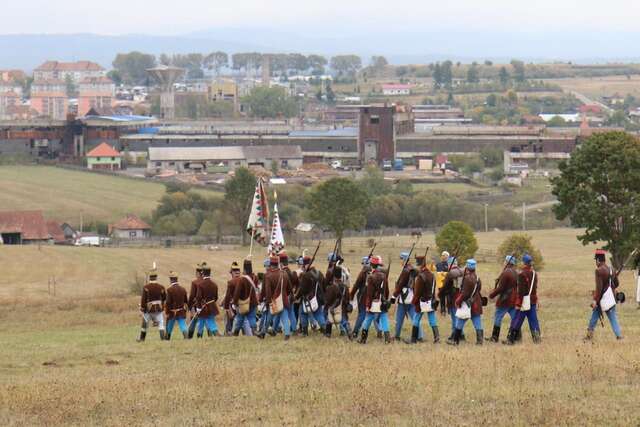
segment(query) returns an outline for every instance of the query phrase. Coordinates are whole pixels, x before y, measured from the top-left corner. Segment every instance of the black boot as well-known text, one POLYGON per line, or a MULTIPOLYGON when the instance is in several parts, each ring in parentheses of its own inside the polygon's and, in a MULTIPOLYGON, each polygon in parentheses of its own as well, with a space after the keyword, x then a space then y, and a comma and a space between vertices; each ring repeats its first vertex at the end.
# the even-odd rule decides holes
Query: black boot
POLYGON ((461 333, 463 331, 456 329, 454 329, 454 330, 451 337, 447 340, 447 344, 451 345, 455 345, 455 346, 459 345, 461 333))
POLYGON ((487 341, 492 341, 490 342, 498 343, 499 341, 500 332, 501 328, 500 326, 496 326, 494 325, 492 333, 492 336, 489 338, 487 338, 487 341))
POLYGON ((184 340, 185 339, 189 339, 188 333, 189 332, 185 331, 183 332, 182 332, 184 340))
POLYGON ((233 336, 238 337, 240 333, 240 329, 237 329, 233 331, 232 334, 233 336))
POLYGON ((165 331, 165 336, 164 334, 165 338, 164 339, 168 341, 170 341, 171 337, 171 334, 165 331))
POLYGON ((325 325, 325 331, 324 333, 325 337, 330 338, 331 338, 332 332, 332 322, 331 324, 330 322, 325 325))
POLYGON ((522 339, 522 330, 520 329, 516 331, 515 340, 516 342, 520 342, 522 339))
POLYGON ((368 330, 362 329, 361 333, 361 337, 358 343, 362 344, 366 344, 368 336, 368 330))
POLYGON ((534 331, 536 330, 532 331, 531 332, 533 341, 535 344, 539 344, 541 342, 541 338, 540 331, 534 331))
POLYGON ((418 339, 419 329, 418 327, 414 326, 412 328, 410 340, 405 340, 403 341, 407 344, 416 344, 418 339))
POLYGON ((350 342, 353 338, 353 335, 351 331, 350 325, 347 322, 346 327, 346 329, 345 334, 349 340, 350 342))
POLYGON ((302 327, 301 331, 301 335, 307 337, 309 335, 308 326, 309 325, 302 327))
POLYGON ((506 345, 514 345, 515 343, 515 339, 517 332, 516 330, 510 328, 508 333, 506 341, 501 342, 506 345))
POLYGON ((199 339, 203 338, 203 334, 202 332, 198 332, 197 334, 197 338, 199 339))
POLYGON ((390 333, 388 332, 384 332, 384 336, 385 344, 387 344, 391 343, 390 333))
POLYGON ((476 345, 483 345, 484 337, 484 331, 482 330, 476 330, 476 337, 477 335, 476 345))
POLYGON ((436 344, 440 342, 440 336, 438 326, 433 326, 432 329, 433 334, 434 338, 433 343, 436 344))
POLYGON ((377 337, 378 339, 382 339, 383 338, 383 334, 382 331, 377 331, 377 337))
POLYGON ((137 338, 137 342, 144 342, 146 337, 146 331, 142 330, 144 331, 141 331, 138 340, 137 338))
POLYGON ((168 339, 165 334, 165 331, 164 330, 160 330, 159 332, 160 340, 163 341, 161 340, 166 340, 168 339))
POLYGON ((207 329, 207 335, 208 337, 212 337, 212 335, 213 335, 211 331, 207 329))
POLYGON ((460 341, 466 341, 466 338, 464 334, 463 330, 460 330, 460 335, 458 339, 460 341))

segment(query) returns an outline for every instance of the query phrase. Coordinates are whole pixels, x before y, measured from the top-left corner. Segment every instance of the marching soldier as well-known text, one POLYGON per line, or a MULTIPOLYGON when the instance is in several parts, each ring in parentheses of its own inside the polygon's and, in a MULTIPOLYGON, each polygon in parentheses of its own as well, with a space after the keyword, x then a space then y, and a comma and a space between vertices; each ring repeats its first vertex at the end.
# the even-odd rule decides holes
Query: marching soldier
MULTIPOLYGON (((457 261, 455 257, 450 257, 447 262, 448 265, 446 274, 443 283, 443 285, 439 291, 438 298, 440 301, 440 309, 442 314, 448 313, 451 318, 451 335, 447 340, 453 340, 455 331, 457 326, 456 309, 455 302, 460 293, 461 284, 462 278, 464 274, 463 270, 459 268, 457 261)), ((459 340, 465 340, 464 334, 463 332, 459 340)))
POLYGON ((157 282, 158 275, 156 270, 151 270, 148 275, 149 281, 143 288, 141 296, 140 308, 143 317, 140 335, 137 342, 142 342, 146 339, 147 328, 150 321, 152 321, 154 325, 158 324, 159 333, 161 341, 165 339, 165 326, 163 314, 163 310, 166 298, 166 292, 164 287, 157 282))
POLYGON ((225 335, 231 335, 233 331, 234 319, 236 315, 236 309, 233 303, 233 298, 235 287, 237 281, 236 279, 240 277, 240 268, 237 262, 234 261, 231 266, 230 273, 231 278, 227 283, 227 288, 222 302, 222 306, 225 311, 225 335))
POLYGON ((500 334, 501 326, 504 316, 508 313, 510 317, 510 321, 513 322, 515 318, 516 312, 515 306, 518 295, 517 292, 517 272, 515 268, 517 260, 514 256, 508 255, 505 259, 505 265, 502 272, 496 281, 495 289, 490 293, 489 298, 491 299, 498 297, 496 301, 496 308, 494 316, 494 323, 492 335, 489 341, 498 343, 500 334))
POLYGON ((420 269, 415 280, 413 298, 412 302, 415 312, 412 323, 412 329, 411 340, 406 342, 412 344, 418 343, 419 335, 419 330, 422 318, 425 313, 427 314, 429 323, 432 329, 434 337, 434 344, 440 342, 439 329, 438 329, 435 306, 436 279, 434 274, 427 268, 425 256, 415 256, 416 263, 420 269))
POLYGON ((185 320, 187 312, 188 303, 187 292, 178 282, 178 275, 174 272, 169 272, 170 285, 166 292, 166 298, 165 311, 167 319, 167 324, 166 339, 170 340, 175 322, 177 322, 180 330, 182 332, 184 339, 188 339, 188 333, 185 320))
MULTIPOLYGON (((270 267, 265 276, 264 289, 265 287, 265 298, 272 321, 273 329, 270 334, 273 336, 277 335, 275 331, 281 323, 284 334, 284 339, 288 340, 290 336, 290 329, 289 318, 287 311, 289 304, 289 296, 291 286, 288 276, 278 267, 279 259, 276 255, 270 258, 270 267)), ((258 335, 259 338, 265 338, 265 332, 264 328, 258 335)))
POLYGON ((390 343, 390 339, 388 315, 388 306, 389 290, 388 279, 382 269, 382 260, 379 256, 375 256, 370 259, 372 269, 372 273, 368 276, 365 298, 365 304, 367 312, 361 334, 360 343, 365 344, 367 340, 369 328, 372 322, 376 321, 384 334, 385 343, 390 343))
POLYGON ((241 329, 248 323, 250 327, 250 334, 245 331, 245 335, 254 335, 256 334, 256 311, 258 304, 257 293, 257 279, 253 273, 251 260, 246 259, 243 265, 244 274, 234 279, 234 293, 232 298, 233 304, 237 308, 238 312, 235 318, 235 322, 233 332, 233 336, 238 336, 241 329))
POLYGON ((481 286, 481 282, 476 273, 477 262, 473 259, 468 259, 462 279, 462 288, 455 302, 457 323, 453 339, 446 342, 449 344, 458 345, 461 337, 464 325, 469 318, 470 318, 476 331, 477 338, 476 345, 482 345, 484 340, 481 316, 483 311, 482 307, 481 286))
POLYGON ((202 271, 202 280, 197 288, 196 299, 198 326, 197 338, 202 338, 205 326, 209 336, 218 336, 218 329, 215 318, 219 313, 219 309, 217 304, 218 298, 218 286, 211 278, 211 268, 207 266, 203 266, 202 271))
POLYGON ((596 324, 605 312, 618 341, 623 338, 620 326, 618 322, 616 309, 615 290, 618 286, 618 279, 614 275, 611 268, 606 263, 606 252, 603 250, 597 250, 595 254, 596 267, 595 276, 595 289, 593 293, 593 300, 591 307, 593 311, 589 322, 587 334, 584 340, 592 340, 596 324))
POLYGON ((538 299, 537 295, 538 281, 538 277, 536 272, 533 268, 533 258, 528 254, 523 255, 523 267, 518 277, 517 290, 518 288, 518 298, 516 304, 516 318, 512 320, 509 332, 505 344, 513 345, 519 336, 525 318, 527 318, 533 341, 536 345, 541 342, 540 329, 539 322, 537 316, 537 305, 538 299), (524 302, 528 299, 528 302, 524 302))
POLYGON ((299 289, 296 298, 301 298, 302 304, 302 309, 300 317, 301 330, 302 336, 307 336, 310 318, 313 318, 319 324, 320 328, 324 331, 326 327, 326 319, 324 316, 324 291, 322 282, 325 277, 312 266, 310 266, 311 258, 306 255, 303 259, 303 271, 299 278, 299 289))
MULTIPOLYGON (((395 340, 400 340, 402 328, 405 317, 409 318, 410 322, 412 322, 416 313, 414 308, 413 301, 414 292, 413 288, 415 279, 417 272, 408 260, 409 256, 409 252, 401 252, 400 257, 404 267, 397 280, 391 301, 393 305, 397 300, 395 319, 395 340), (403 264, 406 262, 406 266, 403 264)), ((423 331, 419 327, 419 335, 418 339, 422 340, 423 331)))
MULTIPOLYGON (((354 339, 357 338, 366 316, 366 307, 365 302, 366 286, 368 277, 371 272, 370 257, 366 256, 362 258, 362 268, 353 287, 350 291, 350 301, 357 297, 357 301, 358 313, 352 334, 354 339)), ((382 333, 379 328, 377 322, 374 322, 374 326, 379 335, 378 338, 382 338, 382 333)))
POLYGON ((202 270, 203 266, 206 266, 206 262, 196 265, 195 277, 191 284, 188 301, 188 307, 191 314, 191 321, 189 325, 188 332, 188 336, 190 340, 193 336, 197 325, 196 310, 196 299, 197 291, 198 287, 202 281, 202 270))
POLYGON ((290 292, 288 296, 289 305, 287 309, 287 315, 289 318, 290 329, 293 335, 296 333, 298 325, 295 300, 295 295, 299 286, 299 282, 297 273, 292 271, 289 266, 289 258, 285 251, 281 251, 279 254, 280 263, 282 271, 287 275, 290 283, 290 292))
POLYGON ((352 340, 350 328, 348 321, 348 315, 350 307, 349 295, 349 291, 346 285, 343 281, 343 273, 341 265, 335 265, 332 272, 333 276, 331 283, 327 288, 325 296, 325 302, 328 309, 329 317, 325 329, 325 335, 330 339, 332 332, 332 325, 334 324, 352 340))

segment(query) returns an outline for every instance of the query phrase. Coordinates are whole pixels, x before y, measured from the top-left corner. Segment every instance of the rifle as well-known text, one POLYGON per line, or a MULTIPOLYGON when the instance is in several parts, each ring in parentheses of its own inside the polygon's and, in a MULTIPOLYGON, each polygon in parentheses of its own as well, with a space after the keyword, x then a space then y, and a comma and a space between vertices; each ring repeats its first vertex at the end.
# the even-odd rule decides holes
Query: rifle
MULTIPOLYGON (((496 289, 498 285, 502 275, 503 275, 509 263, 505 263, 505 265, 503 268, 503 269, 499 275, 495 280, 494 289, 496 289)), ((511 260, 512 259, 515 257, 515 253, 511 253, 509 256, 511 260)))
POLYGON ((310 262, 307 266, 307 267, 305 271, 309 271, 315 259, 319 249, 321 245, 321 242, 319 242, 315 250, 310 262))
POLYGON ((448 272, 450 272, 452 268, 455 261, 457 261, 457 259, 462 248, 462 246, 459 242, 456 246, 456 249, 454 250, 454 254, 452 258, 453 261, 452 262, 448 267, 448 272))
POLYGON ((374 252, 377 245, 377 242, 374 242, 374 244, 367 258, 368 260, 369 262, 371 258, 372 257, 374 252))
POLYGON ((341 242, 341 238, 337 238, 335 243, 333 252, 332 253, 331 259, 329 262, 330 265, 332 261, 337 263, 338 253, 337 255, 338 248, 341 242), (334 260, 335 258, 335 262, 334 260))

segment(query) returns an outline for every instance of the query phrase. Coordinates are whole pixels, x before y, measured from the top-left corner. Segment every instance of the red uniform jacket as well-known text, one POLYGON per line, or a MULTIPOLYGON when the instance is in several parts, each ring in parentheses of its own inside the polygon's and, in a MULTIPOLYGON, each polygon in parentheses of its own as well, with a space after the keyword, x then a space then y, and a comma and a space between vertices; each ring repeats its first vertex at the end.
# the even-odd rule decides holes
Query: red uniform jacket
POLYGON ((342 312, 346 315, 349 302, 349 292, 347 287, 342 282, 338 283, 334 282, 327 287, 325 297, 325 302, 328 309, 333 309, 339 306, 342 308, 342 312))
POLYGON ((180 318, 186 318, 186 310, 188 299, 186 290, 182 286, 176 283, 170 285, 166 292, 166 297, 165 312, 167 316, 167 319, 180 318))
POLYGON ((463 276, 463 270, 456 266, 454 266, 445 276, 442 286, 438 294, 438 298, 441 302, 441 311, 452 309, 455 305, 455 302, 461 292, 458 286, 459 279, 463 276))
POLYGON ((154 313, 162 311, 166 298, 165 288, 161 285, 154 281, 145 285, 142 292, 140 306, 143 313, 154 313))
POLYGON ((417 276, 414 283, 414 293, 412 303, 414 305, 416 312, 420 312, 420 301, 426 302, 434 298, 434 291, 435 277, 431 271, 427 267, 422 267, 417 276))
POLYGON ((235 288, 237 282, 237 278, 233 278, 227 282, 227 287, 225 293, 225 295, 222 302, 222 307, 226 310, 231 309, 231 305, 233 301, 233 297, 235 288))
POLYGON ((271 303, 282 294, 284 307, 289 308, 289 295, 291 291, 291 286, 288 275, 283 271, 279 269, 270 269, 265 275, 265 295, 267 303, 271 303))
POLYGON ((189 309, 193 309, 196 305, 196 301, 197 289, 202 280, 201 278, 196 278, 191 282, 191 286, 189 294, 188 303, 189 309))
POLYGON ((374 301, 380 300, 382 294, 383 300, 387 300, 389 297, 389 286, 388 281, 385 274, 380 270, 374 270, 369 276, 367 282, 366 292, 365 299, 365 304, 368 311, 371 307, 371 303, 374 301))
POLYGON ((290 290, 289 299, 292 304, 295 299, 294 296, 298 291, 299 285, 299 281, 297 273, 290 270, 289 266, 283 266, 282 269, 289 278, 290 286, 290 290))
POLYGON ((498 279, 497 287, 490 293, 489 297, 493 299, 497 296, 496 307, 505 308, 511 308, 515 306, 518 297, 517 290, 517 273, 513 267, 506 267, 498 279))
POLYGON ((248 277, 253 281, 254 278, 249 276, 242 276, 235 279, 234 293, 232 299, 234 305, 238 306, 240 300, 244 300, 250 297, 250 306, 257 306, 258 302, 257 295, 256 296, 257 283, 255 282, 252 284, 248 277))
MULTIPOLYGON (((531 279, 533 278, 533 274, 534 270, 531 266, 525 266, 522 270, 518 276, 518 297, 517 306, 520 307, 521 306, 523 297, 529 294, 529 291, 531 287, 531 279)), ((532 305, 537 303, 538 299, 537 295, 538 279, 538 275, 536 274, 530 296, 530 300, 532 305)))
POLYGON ((354 285, 350 292, 350 301, 358 294, 358 305, 362 304, 366 290, 367 279, 370 272, 370 267, 365 266, 359 273, 354 285))
POLYGON ((413 272, 413 267, 409 263, 402 271, 399 276, 396 282, 393 294, 393 297, 398 298, 402 293, 404 288, 408 287, 410 285, 412 270, 413 272))
POLYGON ((218 285, 214 282, 209 277, 205 277, 199 285, 197 289, 196 300, 197 306, 202 309, 200 313, 200 317, 217 316, 219 313, 219 309, 217 305, 218 297, 218 285))
POLYGON ((472 302, 471 311, 472 316, 481 315, 483 312, 481 297, 481 282, 474 271, 470 271, 466 270, 462 282, 462 288, 460 293, 456 299, 456 307, 460 307, 463 301, 468 301, 470 298, 472 302))

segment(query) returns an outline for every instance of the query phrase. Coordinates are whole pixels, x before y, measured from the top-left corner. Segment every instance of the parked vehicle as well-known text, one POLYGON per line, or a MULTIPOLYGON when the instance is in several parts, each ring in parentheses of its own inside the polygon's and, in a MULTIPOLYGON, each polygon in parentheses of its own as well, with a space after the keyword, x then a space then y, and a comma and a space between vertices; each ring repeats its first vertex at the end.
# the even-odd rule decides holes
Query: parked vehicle
POLYGON ((391 161, 389 160, 384 160, 382 166, 383 171, 391 171, 393 166, 391 161))
POLYGON ((403 171, 404 169, 404 163, 402 159, 395 159, 393 169, 396 171, 403 171))
POLYGON ((342 162, 339 160, 333 160, 330 165, 332 169, 333 169, 337 170, 342 169, 342 162))

